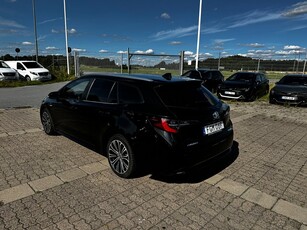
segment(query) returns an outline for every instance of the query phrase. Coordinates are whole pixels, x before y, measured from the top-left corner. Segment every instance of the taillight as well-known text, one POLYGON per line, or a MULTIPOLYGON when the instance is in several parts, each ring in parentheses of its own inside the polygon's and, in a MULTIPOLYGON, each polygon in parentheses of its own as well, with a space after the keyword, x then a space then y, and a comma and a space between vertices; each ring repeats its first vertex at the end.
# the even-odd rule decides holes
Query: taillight
POLYGON ((178 131, 179 126, 178 125, 174 120, 167 119, 165 118, 160 118, 154 117, 150 119, 150 120, 153 126, 160 129, 170 133, 177 133, 178 131))

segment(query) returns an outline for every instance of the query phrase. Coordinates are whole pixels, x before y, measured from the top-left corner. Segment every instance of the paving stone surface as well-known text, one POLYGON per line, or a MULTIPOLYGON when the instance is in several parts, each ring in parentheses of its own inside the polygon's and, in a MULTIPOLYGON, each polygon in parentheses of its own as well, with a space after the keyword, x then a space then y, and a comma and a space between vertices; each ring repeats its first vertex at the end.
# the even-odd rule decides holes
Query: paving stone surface
POLYGON ((63 136, 48 136, 43 133, 39 118, 39 110, 34 108, 0 110, 0 230, 13 229, 137 229, 296 229, 307 230, 307 209, 307 108, 277 106, 261 102, 245 103, 229 102, 235 131, 235 140, 238 144, 239 152, 237 156, 230 156, 214 161, 196 174, 182 175, 166 178, 149 175, 127 180, 115 176, 110 169, 105 157, 63 136))

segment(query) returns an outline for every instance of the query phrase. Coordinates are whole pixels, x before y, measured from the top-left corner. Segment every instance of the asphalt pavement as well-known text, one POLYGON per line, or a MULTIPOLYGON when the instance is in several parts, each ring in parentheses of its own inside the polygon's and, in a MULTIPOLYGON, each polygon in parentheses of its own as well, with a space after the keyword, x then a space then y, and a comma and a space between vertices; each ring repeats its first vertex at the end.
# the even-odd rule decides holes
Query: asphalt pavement
POLYGON ((47 96, 49 92, 56 91, 58 90, 68 82, 61 82, 59 83, 47 84, 43 85, 39 85, 19 87, 5 88, 0 88, 0 108, 2 109, 9 108, 32 107, 39 108, 40 105, 42 100, 47 96))

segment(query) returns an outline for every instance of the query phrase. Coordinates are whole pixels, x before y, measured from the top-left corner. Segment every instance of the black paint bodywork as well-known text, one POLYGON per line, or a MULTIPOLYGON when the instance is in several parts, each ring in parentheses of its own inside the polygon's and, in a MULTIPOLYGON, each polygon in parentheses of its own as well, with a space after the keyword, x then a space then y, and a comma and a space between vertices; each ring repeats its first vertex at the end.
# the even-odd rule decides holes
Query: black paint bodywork
POLYGON ((201 81, 185 78, 174 77, 170 80, 154 75, 117 75, 93 74, 84 76, 69 83, 57 92, 52 92, 42 101, 41 112, 46 109, 50 112, 55 130, 60 133, 76 138, 100 148, 104 155, 107 142, 112 135, 121 134, 126 138, 138 156, 148 160, 156 160, 163 163, 168 168, 176 169, 189 167, 200 163, 220 154, 231 150, 233 142, 233 132, 229 106, 222 102, 201 85, 201 81), (114 93, 113 101, 103 102, 91 101, 89 97, 92 85, 98 78, 115 82, 109 96, 114 93), (141 101, 135 102, 121 102, 119 88, 120 83, 135 88, 140 94, 141 101), (67 95, 66 90, 78 81, 84 81, 89 82, 84 90, 78 97, 67 95), (184 95, 185 88, 197 91, 205 101, 186 101, 187 105, 182 105, 180 99, 185 100, 190 95, 184 95), (205 126, 221 121, 224 125, 224 129, 211 135, 204 135, 203 130, 205 126), (170 121, 170 125, 177 133, 169 132, 155 125, 155 121, 163 118, 170 121), (219 115, 214 117, 214 113, 219 115))

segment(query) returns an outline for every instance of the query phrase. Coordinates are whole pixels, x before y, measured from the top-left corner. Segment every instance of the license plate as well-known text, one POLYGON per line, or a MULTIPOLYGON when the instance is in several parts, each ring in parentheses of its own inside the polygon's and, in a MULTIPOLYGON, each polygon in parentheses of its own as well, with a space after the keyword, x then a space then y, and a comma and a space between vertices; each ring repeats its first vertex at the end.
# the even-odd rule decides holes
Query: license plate
POLYGON ((207 135, 213 134, 220 131, 223 129, 224 129, 224 125, 222 121, 220 122, 205 126, 203 132, 206 136, 207 135))
POLYGON ((225 91, 225 94, 230 95, 235 95, 235 92, 227 91, 225 91))
POLYGON ((291 100, 292 101, 297 100, 297 97, 286 96, 282 96, 282 99, 285 100, 291 100))

